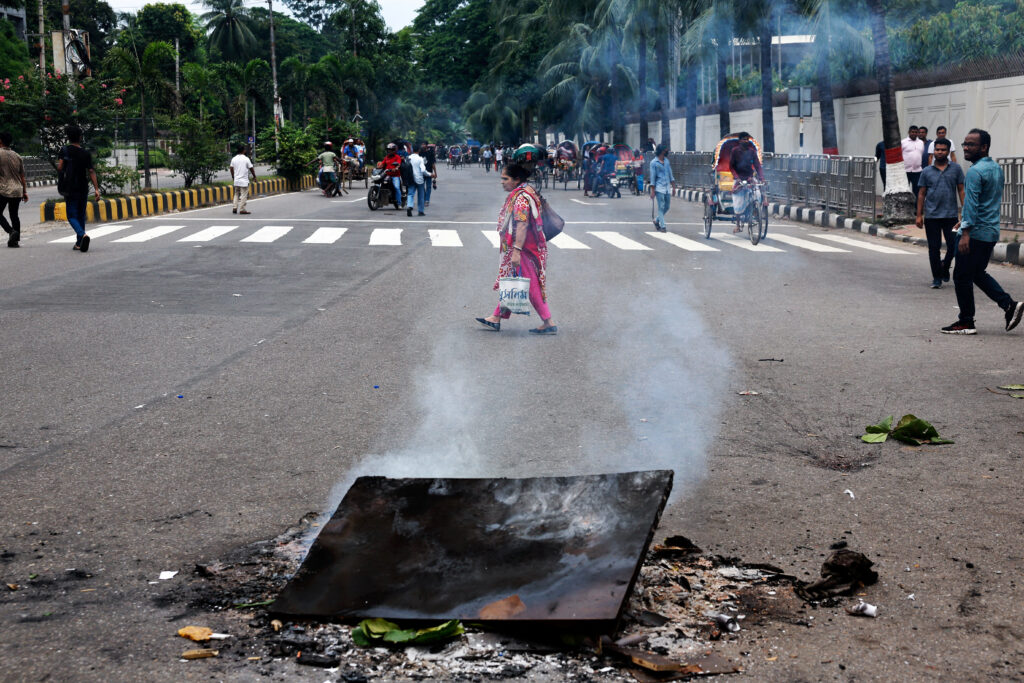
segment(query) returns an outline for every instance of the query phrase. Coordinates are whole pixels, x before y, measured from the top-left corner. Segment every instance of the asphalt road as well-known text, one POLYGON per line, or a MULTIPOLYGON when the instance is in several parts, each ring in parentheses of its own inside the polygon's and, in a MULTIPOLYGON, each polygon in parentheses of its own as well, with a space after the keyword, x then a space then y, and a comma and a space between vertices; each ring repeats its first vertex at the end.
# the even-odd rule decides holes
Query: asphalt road
MULTIPOLYGON (((275 537, 306 514, 331 509, 354 476, 524 476, 672 467, 677 483, 658 535, 683 533, 708 550, 814 577, 831 544, 842 539, 874 560, 881 579, 864 596, 881 609, 877 620, 848 617, 840 608, 820 609, 814 629, 780 622, 722 647, 742 662, 750 680, 1004 680, 1024 676, 1020 618, 1022 402, 989 390, 1024 381, 1022 330, 1005 334, 1001 312, 980 294, 977 337, 939 335, 957 315, 952 287, 931 291, 925 251, 917 247, 837 230, 774 223, 767 242, 751 249, 722 223, 710 242, 698 237, 698 206, 674 200, 667 239, 651 232, 649 199, 585 200, 578 191, 547 193, 568 222, 564 244, 551 248, 548 287, 559 335, 540 339, 526 332, 537 316, 510 321, 497 335, 472 321, 493 308, 497 253, 491 241, 502 196, 496 175, 473 169, 443 174, 426 218, 366 209, 364 189, 337 201, 312 191, 253 200, 247 217, 222 206, 91 228, 91 252, 72 252, 67 227, 30 232, 19 250, 0 249, 0 579, 21 589, 0 589, 0 648, 4 680, 180 680, 218 675, 217 663, 179 663, 183 606, 170 600, 160 571, 182 571, 252 542, 275 537), (858 441, 865 425, 906 412, 928 419, 956 445, 920 448, 858 441)), ((1010 293, 1024 297, 1024 274, 998 265, 991 271, 1010 293)), ((320 673, 284 667, 280 675, 323 681, 320 673)))

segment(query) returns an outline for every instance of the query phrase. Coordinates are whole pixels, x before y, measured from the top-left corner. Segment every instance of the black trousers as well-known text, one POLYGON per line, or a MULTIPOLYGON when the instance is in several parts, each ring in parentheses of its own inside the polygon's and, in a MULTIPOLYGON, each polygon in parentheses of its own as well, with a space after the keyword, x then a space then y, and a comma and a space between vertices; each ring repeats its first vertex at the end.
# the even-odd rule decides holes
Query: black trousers
POLYGON ((943 279, 953 260, 955 253, 953 227, 957 222, 957 218, 924 218, 924 226, 928 243, 929 261, 933 279, 943 279), (941 257, 941 247, 944 239, 946 246, 946 253, 944 258, 941 257))
POLYGON ((996 242, 987 242, 971 239, 969 243, 969 253, 958 255, 953 273, 954 288, 960 310, 959 321, 973 323, 975 314, 975 302, 973 289, 976 285, 1005 312, 1014 302, 1011 296, 1004 291, 996 280, 985 271, 987 267, 996 242))
MULTIPOLYGON (((0 196, 0 225, 7 234, 20 233, 20 220, 18 215, 19 205, 23 199, 20 196, 15 198, 0 196), (10 215, 10 223, 5 219, 3 214, 5 207, 10 215)), ((17 237, 13 234, 12 237, 17 237)))

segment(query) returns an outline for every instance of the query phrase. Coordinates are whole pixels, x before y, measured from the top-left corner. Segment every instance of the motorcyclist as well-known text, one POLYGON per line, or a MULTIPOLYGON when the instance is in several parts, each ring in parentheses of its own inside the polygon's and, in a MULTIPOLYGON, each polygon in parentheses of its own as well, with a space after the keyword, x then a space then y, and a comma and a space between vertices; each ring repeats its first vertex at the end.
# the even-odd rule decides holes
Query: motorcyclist
POLYGON ((387 146, 387 154, 382 162, 385 170, 385 175, 389 178, 393 188, 393 202, 396 208, 400 208, 401 196, 402 198, 400 170, 402 158, 398 153, 398 149, 396 143, 389 143, 387 146))

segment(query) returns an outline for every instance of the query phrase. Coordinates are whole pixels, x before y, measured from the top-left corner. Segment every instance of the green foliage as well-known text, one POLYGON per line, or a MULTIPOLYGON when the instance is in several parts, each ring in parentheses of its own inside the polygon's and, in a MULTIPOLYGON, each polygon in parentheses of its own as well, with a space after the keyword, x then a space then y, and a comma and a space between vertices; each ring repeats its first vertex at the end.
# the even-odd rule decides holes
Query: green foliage
MULTIPOLYGON (((276 166, 277 174, 293 181, 310 172, 314 161, 318 153, 319 142, 316 136, 294 125, 286 124, 281 126, 278 135, 279 141, 278 160, 276 166)), ((258 137, 258 155, 260 159, 271 160, 275 157, 273 126, 268 126, 258 137)))
POLYGON ((426 0, 412 23, 417 39, 417 61, 424 79, 434 87, 442 88, 445 102, 458 106, 464 102, 477 82, 485 75, 491 62, 490 53, 498 41, 495 22, 491 15, 492 0, 468 0, 464 2, 453 2, 449 0, 426 0))
MULTIPOLYGON (((150 162, 150 168, 166 168, 170 167, 170 157, 163 149, 156 147, 151 147, 149 150, 150 162)), ((142 161, 143 155, 143 150, 141 147, 137 147, 138 159, 142 161)))
MULTIPOLYGON (((28 53, 24 40, 17 36, 13 25, 5 19, 0 19, 0 81, 7 79, 14 79, 21 75, 26 75, 31 73, 33 65, 28 53)), ((1 86, 0 94, 4 94, 1 86)), ((3 85, 10 85, 6 81, 3 85)))
POLYGON ((144 6, 136 15, 135 27, 143 44, 158 41, 165 41, 173 45, 175 39, 178 39, 181 53, 184 58, 194 58, 197 54, 197 49, 204 37, 200 30, 196 27, 193 16, 183 4, 150 3, 144 6))
POLYGON ((138 170, 128 166, 120 165, 110 166, 105 159, 97 159, 93 162, 102 194, 107 196, 121 194, 130 194, 136 192, 140 189, 140 179, 138 170))
POLYGON ((210 183, 215 173, 228 165, 228 157, 224 150, 224 145, 211 126, 188 114, 183 114, 173 119, 172 130, 177 140, 169 166, 183 176, 185 187, 191 187, 197 179, 202 184, 210 183))
POLYGON ((460 620, 451 620, 430 628, 418 629, 401 629, 398 625, 384 619, 364 619, 352 632, 353 641, 360 647, 374 647, 382 645, 427 645, 444 641, 459 636, 465 632, 460 620))
POLYGON ((882 443, 890 436, 902 442, 915 446, 929 444, 937 445, 954 443, 952 440, 941 438, 932 424, 911 414, 902 416, 897 424, 893 427, 893 416, 889 416, 877 424, 869 425, 865 428, 866 433, 860 437, 866 443, 882 443))
POLYGON ((205 24, 205 29, 208 33, 208 45, 229 59, 243 59, 256 53, 257 45, 253 31, 254 23, 243 0, 203 0, 203 4, 211 10, 200 17, 205 24))
POLYGON ((63 75, 50 73, 44 80, 34 77, 19 77, 11 80, 9 89, 2 90, 4 99, 0 104, 0 117, 18 140, 24 140, 34 134, 38 135, 42 154, 56 169, 56 161, 59 150, 66 142, 65 128, 71 123, 82 127, 85 145, 94 150, 109 147, 112 135, 114 113, 122 108, 118 90, 107 83, 94 78, 75 81, 63 75))
POLYGON ((991 58, 1020 52, 1024 47, 1024 2, 1008 3, 995 0, 963 0, 949 11, 923 17, 904 30, 892 32, 890 39, 893 63, 896 70, 923 69, 975 59, 991 58))

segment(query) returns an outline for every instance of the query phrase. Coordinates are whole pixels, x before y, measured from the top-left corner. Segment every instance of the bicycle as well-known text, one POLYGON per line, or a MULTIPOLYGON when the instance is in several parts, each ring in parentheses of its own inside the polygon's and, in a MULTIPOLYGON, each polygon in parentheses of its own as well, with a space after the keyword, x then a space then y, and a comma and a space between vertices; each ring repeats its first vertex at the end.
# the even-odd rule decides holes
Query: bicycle
POLYGON ((741 182, 739 189, 747 194, 747 204, 742 216, 737 218, 737 225, 741 227, 745 225, 750 240, 753 245, 757 245, 761 239, 766 238, 768 225, 767 208, 764 201, 763 185, 755 181, 741 182))

